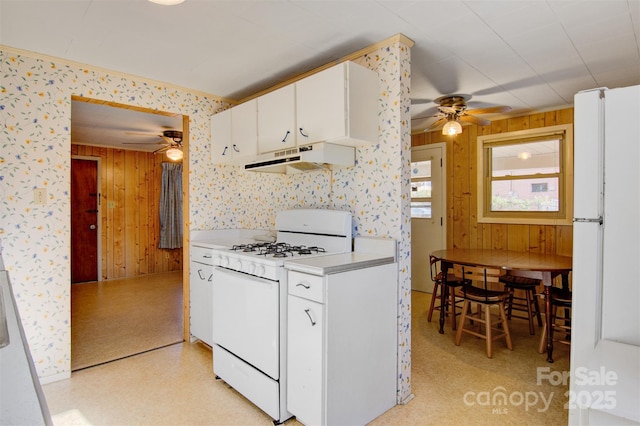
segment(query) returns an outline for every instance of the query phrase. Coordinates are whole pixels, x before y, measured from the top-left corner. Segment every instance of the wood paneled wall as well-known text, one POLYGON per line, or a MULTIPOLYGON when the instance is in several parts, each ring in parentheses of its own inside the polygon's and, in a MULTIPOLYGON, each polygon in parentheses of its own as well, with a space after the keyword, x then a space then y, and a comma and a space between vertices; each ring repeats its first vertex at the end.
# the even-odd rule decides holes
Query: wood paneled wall
POLYGON ((412 146, 419 146, 446 141, 447 153, 447 247, 462 248, 479 248, 506 249, 565 255, 571 255, 573 242, 572 226, 487 224, 477 222, 477 137, 486 135, 573 123, 573 108, 495 121, 487 126, 463 125, 463 133, 454 137, 441 135, 441 130, 412 134, 412 146))
POLYGON ((129 277, 183 269, 183 249, 159 249, 159 206, 163 156, 150 153, 73 144, 71 151, 72 155, 101 158, 100 210, 101 214, 101 276, 103 280, 129 277))

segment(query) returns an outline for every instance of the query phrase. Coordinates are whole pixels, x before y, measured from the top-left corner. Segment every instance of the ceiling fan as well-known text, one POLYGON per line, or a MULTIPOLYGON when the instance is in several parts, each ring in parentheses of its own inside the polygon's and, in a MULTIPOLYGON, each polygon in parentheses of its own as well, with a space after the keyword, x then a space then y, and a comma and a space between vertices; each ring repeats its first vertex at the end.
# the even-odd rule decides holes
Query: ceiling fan
POLYGON ((174 161, 180 160, 183 158, 182 145, 182 139, 183 135, 182 131, 176 130, 164 130, 162 134, 156 135, 148 133, 140 133, 128 132, 127 134, 146 136, 153 135, 161 138, 164 140, 157 142, 123 142, 123 144, 142 145, 154 144, 155 145, 159 144, 163 146, 153 151, 154 154, 159 153, 164 153, 170 159, 174 161))
POLYGON ((511 107, 505 106, 496 106, 484 108, 468 109, 467 102, 471 99, 471 95, 459 94, 445 95, 438 98, 433 101, 437 106, 438 111, 436 115, 430 116, 438 119, 426 130, 432 130, 444 124, 443 130, 443 134, 448 135, 454 135, 462 132, 462 127, 460 122, 467 122, 482 126, 490 124, 489 120, 476 116, 482 114, 503 113, 511 110, 511 107))

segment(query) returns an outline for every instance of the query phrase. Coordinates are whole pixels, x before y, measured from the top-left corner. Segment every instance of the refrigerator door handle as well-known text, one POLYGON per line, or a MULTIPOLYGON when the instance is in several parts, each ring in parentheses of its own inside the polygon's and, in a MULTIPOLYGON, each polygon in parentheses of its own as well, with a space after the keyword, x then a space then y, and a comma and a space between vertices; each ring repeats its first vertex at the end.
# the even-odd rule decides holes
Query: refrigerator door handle
POLYGON ((603 217, 601 216, 597 218, 573 218, 573 222, 576 223, 597 223, 601 225, 603 224, 603 217))

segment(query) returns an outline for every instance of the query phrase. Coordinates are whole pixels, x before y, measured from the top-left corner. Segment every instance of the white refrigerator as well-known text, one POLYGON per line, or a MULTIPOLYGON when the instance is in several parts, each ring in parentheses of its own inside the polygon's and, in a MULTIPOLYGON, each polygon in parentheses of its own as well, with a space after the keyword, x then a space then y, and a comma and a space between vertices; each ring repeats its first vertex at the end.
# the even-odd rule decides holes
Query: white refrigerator
POLYGON ((572 289, 573 293, 570 390, 568 396, 569 424, 634 424, 640 421, 640 86, 611 89, 602 88, 581 92, 575 96, 574 125, 574 204, 572 289))

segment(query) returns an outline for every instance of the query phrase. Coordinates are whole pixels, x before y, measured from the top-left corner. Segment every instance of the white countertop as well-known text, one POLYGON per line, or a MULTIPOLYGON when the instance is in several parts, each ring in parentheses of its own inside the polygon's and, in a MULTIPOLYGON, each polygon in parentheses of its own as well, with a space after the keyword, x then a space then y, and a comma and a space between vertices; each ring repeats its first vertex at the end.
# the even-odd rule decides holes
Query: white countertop
POLYGON ((285 261, 284 266, 288 269, 320 276, 325 275, 338 273, 365 268, 394 263, 394 257, 375 253, 349 252, 347 253, 314 257, 297 260, 285 261))
MULTIPOLYGON (((234 245, 255 243, 258 241, 264 241, 264 238, 272 235, 271 231, 262 230, 228 229, 226 230, 217 230, 195 231, 191 231, 191 245, 209 248, 229 248, 234 245)), ((275 234, 272 238, 275 240, 275 234)))

